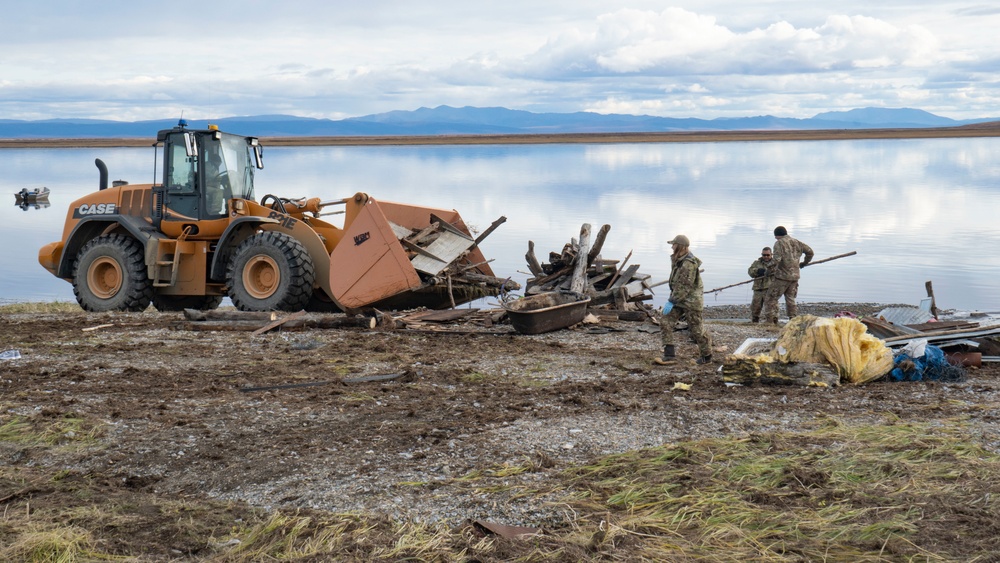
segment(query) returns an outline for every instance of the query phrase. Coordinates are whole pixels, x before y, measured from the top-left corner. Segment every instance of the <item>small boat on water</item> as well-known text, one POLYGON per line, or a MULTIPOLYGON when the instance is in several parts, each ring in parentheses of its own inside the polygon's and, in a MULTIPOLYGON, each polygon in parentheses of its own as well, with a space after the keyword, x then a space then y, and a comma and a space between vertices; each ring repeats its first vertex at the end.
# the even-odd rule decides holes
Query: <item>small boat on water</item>
POLYGON ((40 207, 48 207, 49 203, 48 199, 50 191, 46 186, 32 190, 23 187, 19 192, 15 193, 15 205, 19 206, 23 209, 27 209, 29 206, 40 207))
POLYGON ((538 334, 557 330, 571 326, 582 321, 586 315, 590 297, 572 292, 548 292, 500 303, 515 330, 522 334, 538 334))

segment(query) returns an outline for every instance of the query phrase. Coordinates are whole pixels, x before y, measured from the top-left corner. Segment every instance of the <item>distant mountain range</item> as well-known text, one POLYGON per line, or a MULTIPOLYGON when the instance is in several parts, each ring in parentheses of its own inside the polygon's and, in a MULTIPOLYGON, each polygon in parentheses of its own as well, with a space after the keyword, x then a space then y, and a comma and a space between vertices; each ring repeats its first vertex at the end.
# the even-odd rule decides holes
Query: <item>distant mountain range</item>
MULTIPOLYGON (((705 131, 790 130, 953 127, 995 121, 1000 119, 954 120, 916 109, 867 108, 821 113, 805 119, 764 116, 714 119, 676 118, 581 112, 571 113, 535 113, 498 107, 490 108, 437 106, 409 111, 397 111, 339 120, 306 118, 286 115, 268 115, 222 118, 211 120, 188 120, 190 128, 205 128, 209 122, 218 125, 222 130, 239 134, 264 137, 329 136, 378 136, 599 133, 705 131)), ((84 138, 153 137, 157 130, 175 127, 177 119, 130 122, 83 119, 60 119, 29 121, 0 119, 0 138, 84 138)))

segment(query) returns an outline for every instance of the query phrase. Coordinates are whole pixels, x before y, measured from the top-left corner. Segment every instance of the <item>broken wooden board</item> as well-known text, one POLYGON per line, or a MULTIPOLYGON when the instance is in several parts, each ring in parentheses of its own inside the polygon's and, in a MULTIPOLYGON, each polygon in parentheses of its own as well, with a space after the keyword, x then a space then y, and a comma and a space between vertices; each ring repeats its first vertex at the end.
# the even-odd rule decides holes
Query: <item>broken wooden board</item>
POLYGON ((450 322, 468 317, 478 312, 478 308, 468 308, 466 309, 426 310, 408 314, 399 319, 405 322, 415 321, 430 322, 450 322))

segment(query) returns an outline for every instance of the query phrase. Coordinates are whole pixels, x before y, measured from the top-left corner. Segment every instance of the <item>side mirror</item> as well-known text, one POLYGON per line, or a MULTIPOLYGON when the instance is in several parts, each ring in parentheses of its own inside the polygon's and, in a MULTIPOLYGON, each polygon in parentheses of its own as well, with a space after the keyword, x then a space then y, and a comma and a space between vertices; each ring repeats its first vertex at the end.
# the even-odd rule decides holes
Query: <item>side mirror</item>
POLYGON ((263 163, 262 150, 262 146, 254 144, 253 149, 254 157, 255 161, 255 165, 257 169, 263 169, 264 167, 263 163))
POLYGON ((194 157, 198 155, 197 145, 196 145, 194 137, 191 133, 187 132, 183 133, 186 152, 187 157, 194 157))

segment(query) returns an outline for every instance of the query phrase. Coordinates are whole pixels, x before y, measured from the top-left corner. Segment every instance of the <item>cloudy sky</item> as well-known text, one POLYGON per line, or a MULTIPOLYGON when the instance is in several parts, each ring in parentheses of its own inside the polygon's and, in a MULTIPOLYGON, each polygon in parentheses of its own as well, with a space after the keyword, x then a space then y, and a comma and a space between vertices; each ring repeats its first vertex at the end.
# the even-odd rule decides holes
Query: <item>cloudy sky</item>
POLYGON ((566 0, 482 2, 463 0, 346 2, 342 0, 209 0, 198 3, 122 1, 37 0, 8 3, 0 20, 0 119, 94 118, 124 120, 171 118, 180 115, 195 119, 244 115, 285 114, 332 119, 434 106, 500 106, 537 112, 587 111, 704 118, 754 116, 809 117, 817 113, 863 107, 910 107, 957 119, 1000 116, 1000 4, 992 0, 845 0, 825 2, 811 0, 566 0))

